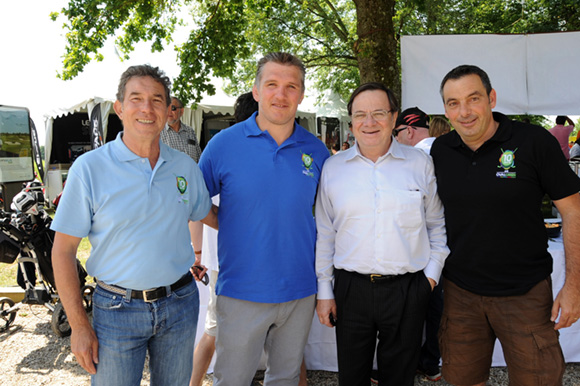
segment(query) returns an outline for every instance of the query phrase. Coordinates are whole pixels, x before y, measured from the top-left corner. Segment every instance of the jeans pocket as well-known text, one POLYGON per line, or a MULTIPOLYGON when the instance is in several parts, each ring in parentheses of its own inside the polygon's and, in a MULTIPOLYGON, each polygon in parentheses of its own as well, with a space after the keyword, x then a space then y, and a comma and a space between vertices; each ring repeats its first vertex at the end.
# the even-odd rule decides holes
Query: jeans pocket
POLYGON ((107 310, 120 309, 123 305, 123 301, 124 297, 121 295, 112 293, 108 291, 104 290, 97 286, 95 291, 93 295, 93 306, 100 309, 107 310))
POLYGON ((192 282, 172 292, 171 295, 178 299, 184 299, 196 294, 198 291, 197 285, 195 281, 192 282))

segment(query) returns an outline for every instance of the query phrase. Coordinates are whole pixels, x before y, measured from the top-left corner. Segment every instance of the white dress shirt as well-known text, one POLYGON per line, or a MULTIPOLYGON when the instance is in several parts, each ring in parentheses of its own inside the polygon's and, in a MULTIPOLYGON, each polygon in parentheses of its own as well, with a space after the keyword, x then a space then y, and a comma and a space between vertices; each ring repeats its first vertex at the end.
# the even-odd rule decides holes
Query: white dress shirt
POLYGON ((375 163, 361 155, 357 145, 328 159, 323 167, 315 209, 317 229, 316 260, 319 299, 333 299, 333 284, 334 268, 366 274, 398 275, 423 270, 426 276, 438 282, 448 252, 443 207, 437 193, 437 188, 432 159, 424 151, 400 144, 393 140, 388 152, 375 163))
POLYGON ((430 150, 433 143, 436 138, 434 137, 427 137, 418 142, 414 147, 422 150, 428 154, 430 154, 430 150))

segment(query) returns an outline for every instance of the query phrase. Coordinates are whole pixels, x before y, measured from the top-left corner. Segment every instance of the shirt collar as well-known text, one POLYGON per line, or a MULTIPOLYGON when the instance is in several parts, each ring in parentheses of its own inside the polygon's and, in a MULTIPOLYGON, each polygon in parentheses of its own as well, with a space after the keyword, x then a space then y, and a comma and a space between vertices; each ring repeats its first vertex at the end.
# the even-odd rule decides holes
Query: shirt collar
MULTIPOLYGON (((123 130, 117 134, 116 139, 111 143, 112 151, 121 162, 127 162, 139 159, 142 159, 142 157, 138 156, 127 147, 122 139, 123 130)), ((159 160, 167 160, 167 161, 172 159, 172 157, 169 146, 165 145, 160 138, 160 153, 159 160)))
POLYGON ((180 120, 179 123, 179 128, 177 132, 176 132, 170 127, 168 123, 167 122, 163 130, 168 132, 171 131, 177 133, 185 129, 184 128, 183 124, 180 120))
MULTIPOLYGON (((406 157, 404 153, 401 148, 402 145, 393 137, 391 137, 391 144, 388 150, 385 154, 378 158, 377 163, 384 159, 390 155, 394 158, 405 159, 406 157)), ((356 143, 348 149, 342 152, 347 153, 346 158, 346 162, 353 159, 359 157, 366 159, 368 159, 361 154, 357 143, 356 143)))
MULTIPOLYGON (((266 132, 260 129, 256 122, 256 117, 259 112, 254 112, 247 120, 242 122, 244 125, 244 133, 247 137, 256 136, 266 135, 266 132)), ((287 145, 292 143, 305 142, 309 139, 308 135, 312 135, 308 131, 300 126, 295 122, 293 132, 289 138, 285 141, 283 145, 287 145)))

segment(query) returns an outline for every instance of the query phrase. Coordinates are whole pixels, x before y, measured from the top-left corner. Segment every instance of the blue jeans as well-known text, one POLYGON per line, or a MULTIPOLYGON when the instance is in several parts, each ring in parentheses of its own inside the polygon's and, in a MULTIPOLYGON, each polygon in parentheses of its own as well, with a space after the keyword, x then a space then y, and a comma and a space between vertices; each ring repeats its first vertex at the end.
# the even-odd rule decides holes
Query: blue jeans
POLYGON ((141 380, 147 351, 149 351, 149 364, 152 386, 171 386, 188 385, 192 370, 192 363, 199 308, 199 295, 196 282, 192 282, 165 297, 150 303, 137 299, 129 299, 124 296, 113 293, 97 286, 93 296, 93 326, 99 342, 99 361, 96 374, 91 377, 91 384, 95 386, 139 386, 141 380))

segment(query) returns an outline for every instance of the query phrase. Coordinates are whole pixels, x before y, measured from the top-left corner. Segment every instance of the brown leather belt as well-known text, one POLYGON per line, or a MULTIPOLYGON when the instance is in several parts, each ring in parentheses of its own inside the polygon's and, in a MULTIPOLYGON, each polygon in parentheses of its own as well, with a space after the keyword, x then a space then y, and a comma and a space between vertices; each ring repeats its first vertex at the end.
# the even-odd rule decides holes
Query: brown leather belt
MULTIPOLYGON (((164 297, 190 283, 193 279, 192 275, 188 272, 177 281, 169 286, 161 287, 145 290, 131 290, 131 299, 140 299, 146 302, 152 302, 164 297)), ((97 285, 108 291, 121 295, 126 295, 129 290, 119 286, 107 284, 97 279, 97 285)))

